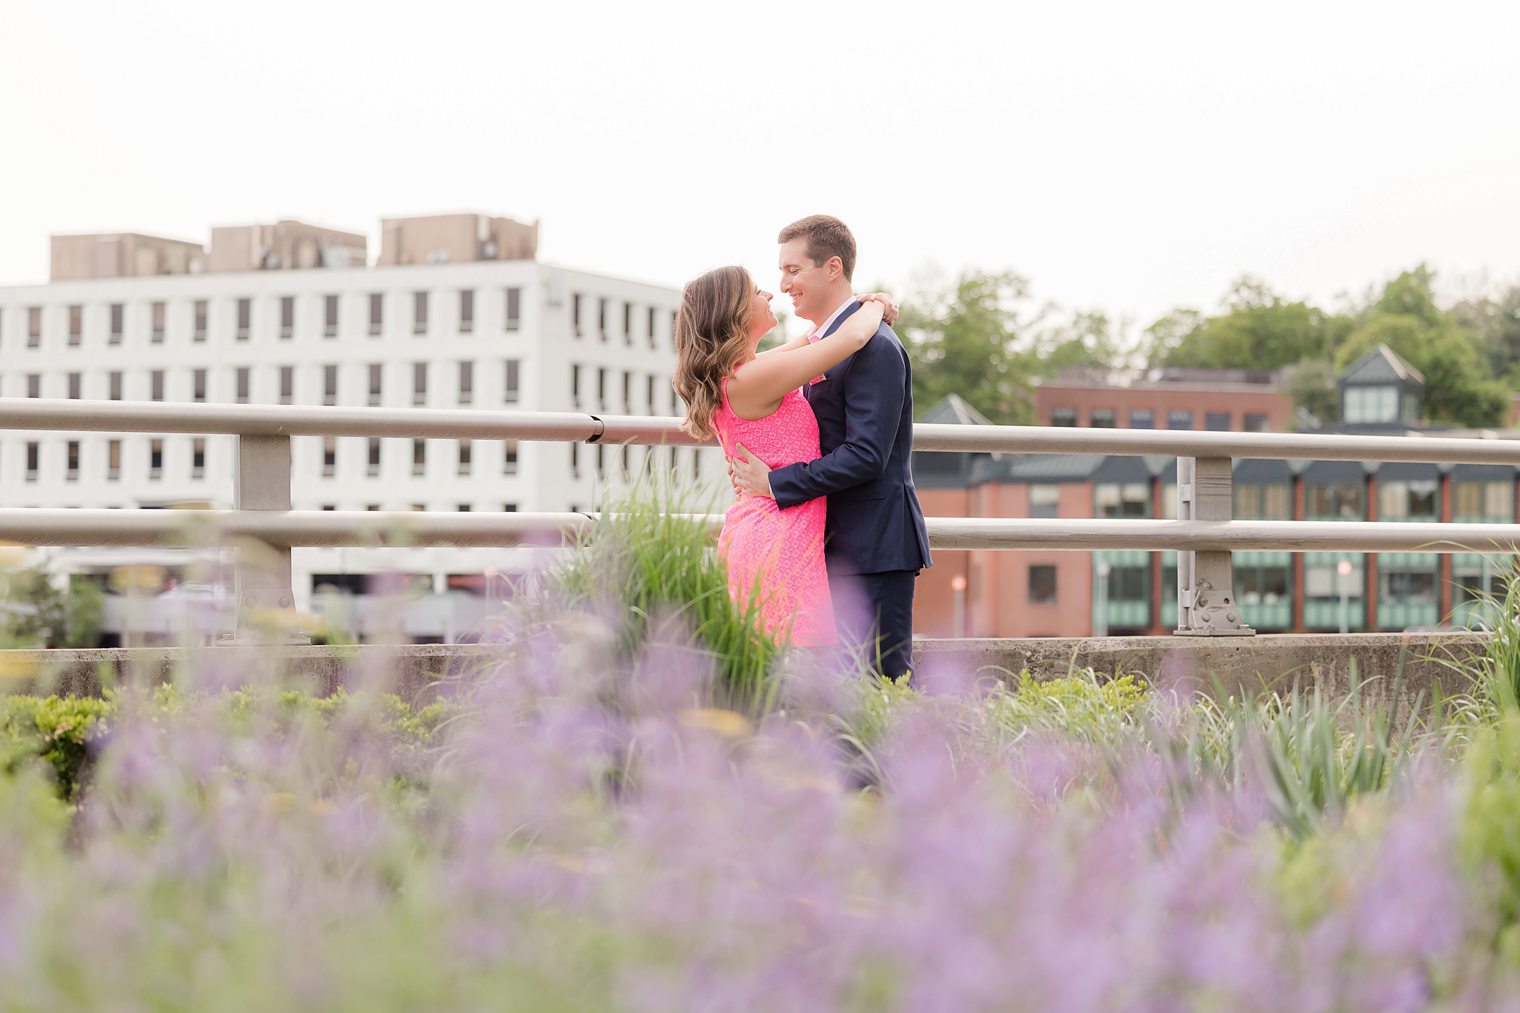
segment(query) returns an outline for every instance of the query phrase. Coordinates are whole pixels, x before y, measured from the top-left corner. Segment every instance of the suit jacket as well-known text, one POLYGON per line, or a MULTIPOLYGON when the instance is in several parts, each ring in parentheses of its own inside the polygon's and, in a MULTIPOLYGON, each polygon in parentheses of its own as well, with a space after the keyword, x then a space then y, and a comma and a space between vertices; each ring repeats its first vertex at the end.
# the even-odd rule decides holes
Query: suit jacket
MULTIPOLYGON (((911 475, 913 411, 911 372, 906 353, 893 331, 884 322, 863 348, 803 390, 819 423, 821 458, 774 469, 769 479, 778 507, 787 508, 824 495, 828 496, 825 551, 830 573, 856 574, 920 569, 932 563, 923 516, 911 475)), ((831 333, 861 305, 857 301, 838 317, 827 333, 831 333)))

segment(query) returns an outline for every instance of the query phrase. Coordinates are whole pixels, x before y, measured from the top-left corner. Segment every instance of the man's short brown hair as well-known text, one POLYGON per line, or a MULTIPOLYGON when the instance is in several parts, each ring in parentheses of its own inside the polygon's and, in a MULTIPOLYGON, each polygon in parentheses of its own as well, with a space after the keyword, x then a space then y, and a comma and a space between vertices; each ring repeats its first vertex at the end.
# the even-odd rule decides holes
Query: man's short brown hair
POLYGON ((781 230, 777 243, 786 243, 798 238, 805 239, 807 257, 820 266, 836 255, 841 261, 843 275, 848 280, 852 280, 856 257, 856 243, 848 227, 839 219, 826 215, 812 215, 791 223, 781 230))

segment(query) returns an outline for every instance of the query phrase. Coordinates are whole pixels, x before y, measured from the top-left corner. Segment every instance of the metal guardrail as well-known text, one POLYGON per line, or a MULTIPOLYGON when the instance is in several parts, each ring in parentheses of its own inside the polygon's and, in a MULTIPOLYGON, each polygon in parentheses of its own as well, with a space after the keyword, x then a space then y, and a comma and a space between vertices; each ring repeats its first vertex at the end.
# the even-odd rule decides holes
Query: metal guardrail
MULTIPOLYGON (((242 405, 0 398, 0 429, 88 432, 227 434, 239 436, 236 508, 228 511, 0 509, 0 538, 40 545, 113 545, 182 544, 213 531, 217 538, 255 541, 267 551, 245 554, 238 564, 238 595, 243 609, 292 606, 290 548, 322 546, 497 546, 577 532, 597 523, 596 514, 425 514, 413 512, 293 511, 290 507, 290 438, 300 436, 484 439, 686 446, 711 445, 680 432, 679 419, 547 412, 242 405)), ((1446 437, 1284 434, 921 424, 914 427, 915 450, 947 452, 1177 456, 1178 460, 1178 520, 929 518, 930 545, 943 549, 1178 550, 1180 635, 1249 635, 1234 604, 1232 550, 1510 552, 1520 550, 1520 524, 1464 524, 1234 520, 1231 469, 1236 458, 1520 465, 1520 440, 1446 437)), ((716 530, 723 518, 705 517, 716 530)))

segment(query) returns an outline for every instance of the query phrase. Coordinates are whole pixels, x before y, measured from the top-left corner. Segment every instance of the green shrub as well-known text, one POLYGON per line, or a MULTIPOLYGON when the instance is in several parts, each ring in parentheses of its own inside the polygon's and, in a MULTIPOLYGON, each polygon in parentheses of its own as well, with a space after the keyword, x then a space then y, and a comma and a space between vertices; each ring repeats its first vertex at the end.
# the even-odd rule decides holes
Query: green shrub
POLYGON ((548 583, 561 605, 613 613, 622 659, 630 662, 647 643, 688 641, 715 665, 716 677, 710 704, 757 716, 774 708, 779 684, 774 668, 782 647, 760 629, 756 604, 736 604, 729 596, 727 573, 707 525, 696 516, 680 513, 683 497, 671 483, 651 480, 650 486, 604 506, 601 521, 579 538, 565 565, 552 574, 548 583))

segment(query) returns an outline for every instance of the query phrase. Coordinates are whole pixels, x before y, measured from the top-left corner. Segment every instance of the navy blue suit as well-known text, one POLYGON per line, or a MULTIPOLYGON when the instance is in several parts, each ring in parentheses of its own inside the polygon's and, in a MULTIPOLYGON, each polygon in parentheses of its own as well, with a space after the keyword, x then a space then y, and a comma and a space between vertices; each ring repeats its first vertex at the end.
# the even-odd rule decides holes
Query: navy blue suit
MULTIPOLYGON (((848 604, 839 595, 850 582, 864 592, 880 637, 882 672, 894 678, 907 671, 911 655, 913 576, 932 563, 923 516, 911 476, 913 409, 911 372, 906 352, 890 327, 883 323, 862 349, 827 372, 826 378, 803 389, 819 423, 821 458, 776 469, 770 475, 771 490, 779 507, 791 507, 823 495, 828 497, 825 552, 841 623, 848 623, 848 604)), ((840 314, 824 337, 861 307, 857 301, 840 314)))

